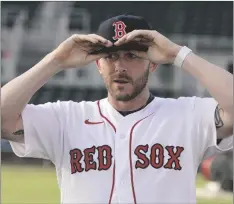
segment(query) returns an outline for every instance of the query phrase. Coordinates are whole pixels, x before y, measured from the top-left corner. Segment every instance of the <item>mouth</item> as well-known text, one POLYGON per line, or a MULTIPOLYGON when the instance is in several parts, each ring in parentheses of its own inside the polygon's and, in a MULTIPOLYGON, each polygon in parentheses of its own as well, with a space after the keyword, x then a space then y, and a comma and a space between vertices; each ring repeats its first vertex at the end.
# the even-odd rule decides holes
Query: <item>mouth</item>
POLYGON ((115 83, 122 84, 126 84, 130 82, 124 79, 117 79, 112 81, 115 83))

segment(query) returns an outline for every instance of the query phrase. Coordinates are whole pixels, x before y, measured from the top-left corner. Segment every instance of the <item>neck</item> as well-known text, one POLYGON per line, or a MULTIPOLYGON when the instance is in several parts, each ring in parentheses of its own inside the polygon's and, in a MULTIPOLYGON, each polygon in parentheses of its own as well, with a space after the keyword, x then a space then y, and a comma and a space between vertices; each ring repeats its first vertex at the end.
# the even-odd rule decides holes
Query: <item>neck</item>
POLYGON ((150 95, 149 89, 148 88, 144 88, 141 93, 133 99, 129 101, 118 101, 115 99, 108 93, 108 100, 109 102, 116 110, 121 111, 132 111, 136 110, 140 108, 146 104, 148 99, 150 95))

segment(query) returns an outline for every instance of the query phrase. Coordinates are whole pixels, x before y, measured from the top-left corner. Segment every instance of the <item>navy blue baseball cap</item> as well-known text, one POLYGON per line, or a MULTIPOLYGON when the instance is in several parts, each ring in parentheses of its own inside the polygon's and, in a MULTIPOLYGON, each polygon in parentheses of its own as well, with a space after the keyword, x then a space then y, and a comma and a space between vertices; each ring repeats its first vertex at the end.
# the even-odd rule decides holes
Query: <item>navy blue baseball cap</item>
MULTIPOLYGON (((110 41, 113 43, 128 33, 134 30, 152 30, 151 26, 149 24, 143 17, 130 15, 121 15, 110 18, 101 23, 96 33, 96 34, 101 36, 110 41)), ((100 47, 90 52, 92 53, 89 54, 105 53, 112 52, 120 50, 130 50, 143 51, 147 51, 148 47, 144 45, 142 45, 136 42, 130 42, 120 46, 116 46, 114 45, 111 47, 100 47)))

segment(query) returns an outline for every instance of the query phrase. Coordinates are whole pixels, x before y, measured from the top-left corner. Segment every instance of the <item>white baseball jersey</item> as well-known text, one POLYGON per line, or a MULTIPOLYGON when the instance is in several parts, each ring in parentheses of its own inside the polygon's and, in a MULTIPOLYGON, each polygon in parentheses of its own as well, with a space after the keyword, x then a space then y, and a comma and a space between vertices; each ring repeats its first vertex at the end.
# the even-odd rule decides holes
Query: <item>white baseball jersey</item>
POLYGON ((141 110, 124 117, 112 107, 106 98, 96 102, 74 102, 70 101, 64 102, 48 103, 41 105, 27 105, 22 114, 25 134, 25 144, 11 142, 14 153, 21 157, 31 157, 49 159, 55 164, 59 186, 61 191, 61 203, 68 204, 77 203, 148 203, 163 204, 188 203, 192 204, 196 203, 196 176, 199 164, 205 158, 216 152, 226 151, 232 148, 232 137, 224 139, 218 146, 216 142, 216 130, 214 122, 214 114, 217 103, 213 98, 181 97, 177 99, 167 99, 155 97, 153 101, 141 110))

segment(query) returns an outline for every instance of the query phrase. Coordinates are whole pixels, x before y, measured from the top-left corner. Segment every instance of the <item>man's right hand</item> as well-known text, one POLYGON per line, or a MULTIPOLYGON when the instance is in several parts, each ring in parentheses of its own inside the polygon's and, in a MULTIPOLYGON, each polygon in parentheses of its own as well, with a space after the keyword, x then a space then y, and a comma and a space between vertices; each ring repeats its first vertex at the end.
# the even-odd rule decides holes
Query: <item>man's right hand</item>
POLYGON ((60 44, 51 54, 52 57, 59 66, 60 69, 63 70, 70 68, 81 67, 86 65, 107 55, 107 54, 104 53, 100 54, 89 54, 89 52, 100 47, 110 47, 114 44, 113 43, 100 36, 95 34, 81 35, 75 34, 60 44))

